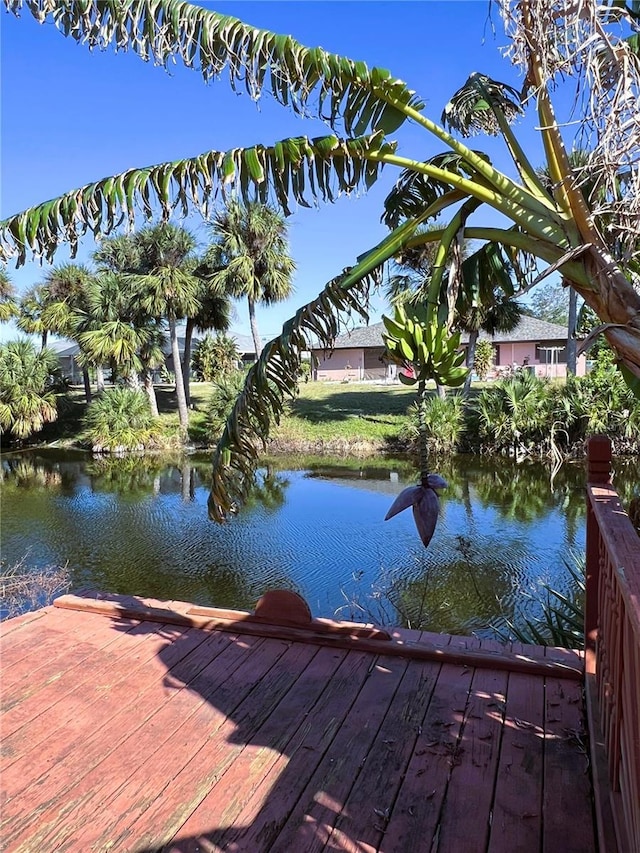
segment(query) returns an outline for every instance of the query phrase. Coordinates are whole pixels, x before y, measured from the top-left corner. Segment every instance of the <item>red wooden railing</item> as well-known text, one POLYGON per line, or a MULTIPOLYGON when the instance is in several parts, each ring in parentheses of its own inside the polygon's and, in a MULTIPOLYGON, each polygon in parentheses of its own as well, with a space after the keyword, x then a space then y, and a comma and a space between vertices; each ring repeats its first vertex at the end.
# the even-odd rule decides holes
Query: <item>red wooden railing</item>
POLYGON ((640 853, 640 539, 628 518, 611 483, 611 444, 608 438, 598 436, 590 439, 588 447, 586 602, 585 607, 586 687, 593 762, 594 784, 601 850, 615 849, 640 853))

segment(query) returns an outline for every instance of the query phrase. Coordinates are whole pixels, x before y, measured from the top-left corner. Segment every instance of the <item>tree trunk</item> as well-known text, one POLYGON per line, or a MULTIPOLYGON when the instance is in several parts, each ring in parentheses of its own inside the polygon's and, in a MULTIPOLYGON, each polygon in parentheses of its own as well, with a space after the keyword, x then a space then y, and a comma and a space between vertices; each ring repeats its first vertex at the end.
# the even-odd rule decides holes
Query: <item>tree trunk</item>
POLYGON ((258 359, 262 351, 262 345, 258 329, 255 313, 255 301, 248 296, 248 301, 249 315, 251 331, 254 343, 256 359, 258 359))
POLYGON ((90 403, 92 398, 91 386, 89 372, 88 368, 85 365, 82 369, 85 397, 87 403, 90 403))
POLYGON ((183 437, 186 437, 189 419, 187 401, 186 403, 185 389, 182 372, 180 368, 180 363, 178 340, 177 336, 176 321, 174 317, 169 316, 169 328, 172 357, 175 375, 175 386, 178 408, 180 427, 183 437))
POLYGON ((467 377, 466 377, 463 389, 463 395, 468 396, 471 387, 473 366, 475 359, 475 354, 476 346, 479 335, 479 330, 472 330, 469 334, 469 339, 466 357, 466 365, 469 370, 467 377))
POLYGON ((43 331, 41 335, 41 351, 42 351, 46 348, 48 339, 48 333, 47 331, 43 331))
POLYGON ((105 388, 104 374, 102 364, 95 364, 96 374, 96 388, 98 394, 104 392, 105 388))
POLYGON ((159 414, 156 395, 151 371, 145 369, 143 376, 143 385, 149 399, 151 412, 154 417, 158 417, 159 414))
POLYGON ((193 332, 195 327, 195 322, 192 318, 188 318, 186 322, 185 335, 185 340, 183 358, 181 366, 187 406, 191 404, 189 381, 190 383, 190 374, 191 348, 193 332))
POLYGON ((577 366, 577 349, 576 334, 577 312, 577 301, 578 295, 574 288, 569 287, 569 306, 566 353, 567 373, 576 376, 577 366))

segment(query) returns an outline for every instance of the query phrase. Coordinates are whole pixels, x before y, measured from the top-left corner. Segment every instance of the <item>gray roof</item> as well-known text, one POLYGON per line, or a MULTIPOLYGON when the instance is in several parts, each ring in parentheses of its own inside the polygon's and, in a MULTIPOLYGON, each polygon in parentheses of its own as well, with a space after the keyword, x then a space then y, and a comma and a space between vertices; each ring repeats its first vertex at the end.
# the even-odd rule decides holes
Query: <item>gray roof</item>
MULTIPOLYGON (((492 336, 482 332, 480 338, 485 338, 495 343, 558 341, 567 342, 567 330, 565 326, 551 323, 535 318, 527 316, 523 316, 517 328, 510 333, 498 333, 492 336)), ((369 326, 356 328, 348 333, 337 338, 334 345, 334 349, 348 348, 373 347, 378 348, 384 346, 382 338, 385 326, 380 322, 369 326)), ((469 339, 469 333, 461 333, 461 343, 467 343, 469 339)))

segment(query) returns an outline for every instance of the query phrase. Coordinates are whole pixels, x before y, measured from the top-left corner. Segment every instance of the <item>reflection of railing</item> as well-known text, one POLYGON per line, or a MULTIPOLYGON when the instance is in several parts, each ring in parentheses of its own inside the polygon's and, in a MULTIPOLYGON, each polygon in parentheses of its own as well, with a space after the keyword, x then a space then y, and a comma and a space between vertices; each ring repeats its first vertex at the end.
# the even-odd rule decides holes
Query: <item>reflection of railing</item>
POLYGON ((601 849, 609 849, 617 843, 618 851, 640 851, 640 540, 622 508, 617 494, 610 482, 611 444, 607 438, 598 436, 590 439, 588 453, 587 521, 587 568, 585 622, 586 644, 586 680, 591 739, 594 750, 594 768, 596 804, 601 823, 599 828, 601 849))

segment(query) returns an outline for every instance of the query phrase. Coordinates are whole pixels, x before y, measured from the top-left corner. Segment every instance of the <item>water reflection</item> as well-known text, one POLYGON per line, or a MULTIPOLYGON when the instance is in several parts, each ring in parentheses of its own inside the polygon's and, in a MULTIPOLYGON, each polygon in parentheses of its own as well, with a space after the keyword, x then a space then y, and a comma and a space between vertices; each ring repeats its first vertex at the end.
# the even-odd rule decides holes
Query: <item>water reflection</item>
MULTIPOLYGON (((543 580, 563 590, 567 583, 565 561, 572 550, 584 548, 584 469, 581 463, 564 464, 550 487, 549 469, 540 464, 516 465, 508 460, 488 460, 475 457, 446 459, 436 468, 451 484, 443 495, 440 525, 427 552, 419 545, 409 512, 384 523, 382 519, 396 494, 417 476, 411 460, 345 460, 304 458, 268 460, 244 511, 222 527, 208 521, 206 506, 210 481, 210 460, 207 455, 96 460, 79 453, 49 451, 7 455, 2 460, 3 504, 3 558, 9 565, 25 556, 32 567, 68 563, 74 585, 249 609, 267 588, 282 587, 297 590, 307 598, 315 614, 374 619, 445 631, 481 630, 503 610, 511 618, 524 592, 535 591, 543 580)), ((638 487, 638 462, 629 461, 617 465, 616 485, 627 500, 638 487)))

